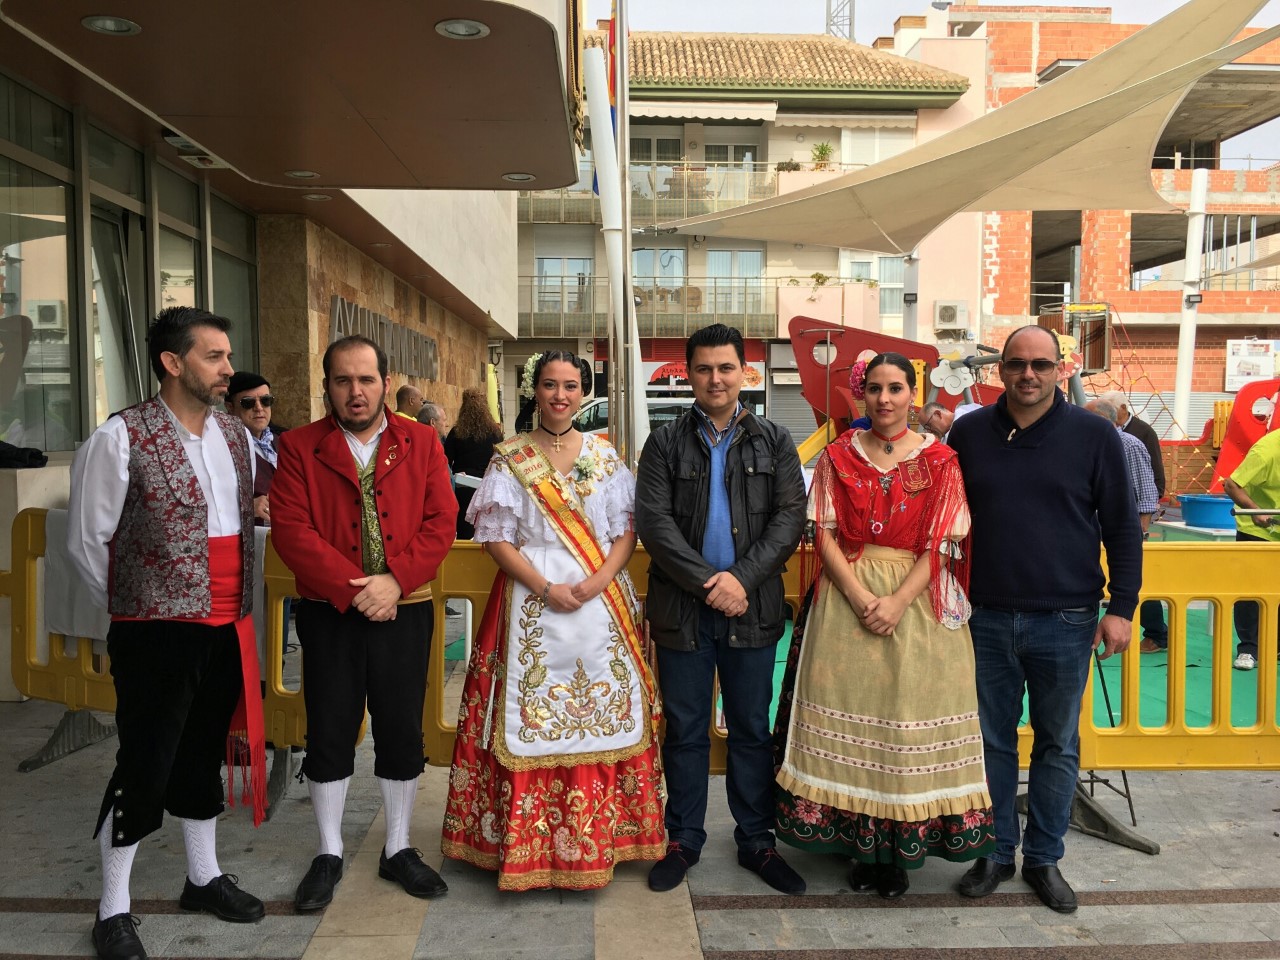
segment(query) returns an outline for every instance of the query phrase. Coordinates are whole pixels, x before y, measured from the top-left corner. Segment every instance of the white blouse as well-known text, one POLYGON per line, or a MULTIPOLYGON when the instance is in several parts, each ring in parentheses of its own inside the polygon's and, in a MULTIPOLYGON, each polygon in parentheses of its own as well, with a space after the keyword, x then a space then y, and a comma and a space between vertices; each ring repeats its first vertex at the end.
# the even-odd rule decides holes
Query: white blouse
MULTIPOLYGON (((633 529, 635 478, 609 442, 595 435, 585 434, 580 461, 590 461, 585 471, 576 468, 561 478, 562 490, 577 503, 603 548, 633 529)), ((530 495, 515 477, 502 457, 495 454, 470 504, 465 518, 475 526, 474 542, 507 542, 517 546, 550 546, 560 543, 556 532, 543 516, 530 495)))

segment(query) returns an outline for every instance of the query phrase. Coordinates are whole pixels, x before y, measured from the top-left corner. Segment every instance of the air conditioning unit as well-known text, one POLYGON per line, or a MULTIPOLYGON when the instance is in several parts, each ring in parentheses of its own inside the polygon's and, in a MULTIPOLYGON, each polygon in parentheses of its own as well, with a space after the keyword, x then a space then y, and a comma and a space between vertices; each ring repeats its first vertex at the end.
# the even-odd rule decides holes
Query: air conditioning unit
POLYGON ((965 333, 969 329, 967 301, 934 300, 934 330, 938 336, 951 339, 962 339, 965 333))
POLYGON ((27 302, 27 315, 31 318, 33 327, 40 329, 66 329, 66 302, 61 300, 37 300, 27 302))

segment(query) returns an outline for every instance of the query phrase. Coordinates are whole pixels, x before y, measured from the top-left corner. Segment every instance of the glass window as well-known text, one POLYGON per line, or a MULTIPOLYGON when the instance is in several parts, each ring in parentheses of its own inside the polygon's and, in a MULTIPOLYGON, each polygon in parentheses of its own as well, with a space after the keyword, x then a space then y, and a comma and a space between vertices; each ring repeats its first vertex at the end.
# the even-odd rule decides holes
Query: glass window
POLYGON ((591 309, 591 283, 593 264, 592 258, 562 257, 536 258, 537 294, 535 309, 540 312, 585 312, 591 309))
POLYGON ((258 370, 257 343, 254 335, 256 327, 256 281, 254 265, 214 249, 212 286, 214 312, 231 320, 229 335, 233 354, 232 365, 237 370, 258 370))
POLYGON ((0 138, 8 140, 44 158, 68 167, 72 167, 73 157, 71 138, 72 121, 70 112, 0 75, 0 138))
POLYGON ((139 200, 143 200, 143 157, 141 153, 98 128, 90 126, 88 132, 89 167, 91 179, 125 195, 139 200))
POLYGON ((676 162, 682 159, 683 154, 682 147, 682 142, 680 138, 657 138, 656 143, 656 154, 655 159, 659 162, 676 162))
POLYGON ((880 257, 878 263, 879 271, 880 315, 901 315, 903 311, 903 286, 905 279, 905 257, 880 257))
POLYGON ((844 279, 855 281, 866 281, 872 278, 872 269, 873 263, 869 260, 851 260, 846 262, 846 266, 844 279))
POLYGON ((202 299, 199 294, 197 279, 198 242, 169 229, 159 228, 159 258, 161 309, 174 306, 199 306, 202 299))
POLYGON ((199 190, 196 184, 173 171, 157 163, 153 167, 157 187, 159 207, 162 212, 192 226, 200 226, 199 209, 199 190))
POLYGON ((72 370, 75 347, 73 289, 69 279, 69 227, 70 188, 14 161, 0 157, 0 304, 4 308, 0 326, 0 440, 48 451, 73 449, 79 430, 79 387, 72 370))
POLYGON ((633 277, 638 278, 659 278, 683 281, 685 274, 685 263, 686 251, 682 249, 640 249, 633 251, 633 277))
POLYGON ((133 334, 128 262, 124 226, 120 218, 95 215, 91 219, 91 239, 93 295, 90 305, 90 330, 94 353, 94 425, 100 425, 112 414, 142 400, 140 369, 133 352, 136 347, 133 334))
POLYGON ((249 214, 217 196, 211 196, 211 225, 213 238, 250 257, 254 254, 256 246, 256 226, 254 218, 249 214))
POLYGON ((707 144, 704 149, 704 155, 707 162, 727 164, 731 162, 736 165, 749 164, 753 161, 758 150, 757 146, 742 144, 707 144))
POLYGON ((757 250, 712 250, 707 253, 707 270, 711 301, 716 312, 733 314, 762 312, 764 295, 763 281, 764 271, 764 252, 757 250))
POLYGON ((654 159, 652 146, 653 142, 650 138, 646 137, 642 138, 635 137, 631 137, 629 141, 630 145, 630 160, 638 162, 650 162, 654 159))

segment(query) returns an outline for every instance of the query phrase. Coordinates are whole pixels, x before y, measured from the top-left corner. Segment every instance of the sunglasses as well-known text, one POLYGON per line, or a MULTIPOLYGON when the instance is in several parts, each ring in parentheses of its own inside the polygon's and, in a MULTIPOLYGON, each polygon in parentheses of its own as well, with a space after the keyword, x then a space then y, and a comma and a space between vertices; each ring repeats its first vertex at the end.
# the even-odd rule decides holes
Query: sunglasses
POLYGON ((1046 374, 1054 370, 1058 365, 1057 361, 1040 358, 1028 361, 1024 359, 1016 358, 1001 361, 1002 369, 1013 375, 1019 375, 1025 372, 1029 365, 1036 374, 1046 374))
POLYGON ((241 397, 237 400, 241 408, 247 411, 252 409, 260 403, 262 407, 269 408, 273 405, 274 399, 273 395, 268 394, 260 397, 241 397))

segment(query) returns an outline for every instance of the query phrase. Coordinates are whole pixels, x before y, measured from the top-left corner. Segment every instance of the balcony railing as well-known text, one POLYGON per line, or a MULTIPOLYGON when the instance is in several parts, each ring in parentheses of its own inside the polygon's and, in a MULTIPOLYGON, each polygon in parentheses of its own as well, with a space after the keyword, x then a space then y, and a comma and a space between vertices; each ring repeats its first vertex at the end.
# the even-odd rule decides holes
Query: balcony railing
MULTIPOLYGON (((769 278, 632 278, 640 337, 686 337, 701 327, 718 322, 737 327, 748 337, 774 337, 777 329, 777 280, 769 278)), ((518 335, 523 338, 605 338, 608 334, 609 291, 607 278, 587 275, 579 277, 521 278, 519 286, 518 335)))
MULTIPOLYGON (((662 222, 721 211, 778 195, 780 186, 786 192, 785 179, 791 171, 779 172, 774 164, 758 163, 725 164, 680 162, 674 163, 646 163, 632 162, 628 173, 633 227, 655 226, 662 222)), ((521 192, 518 197, 518 217, 521 222, 548 223, 601 223, 599 197, 593 192, 594 166, 590 163, 583 163, 577 184, 556 190, 521 192)), ((801 172, 817 170, 831 176, 864 167, 860 164, 826 164, 819 168, 811 164, 802 164, 801 172)))

